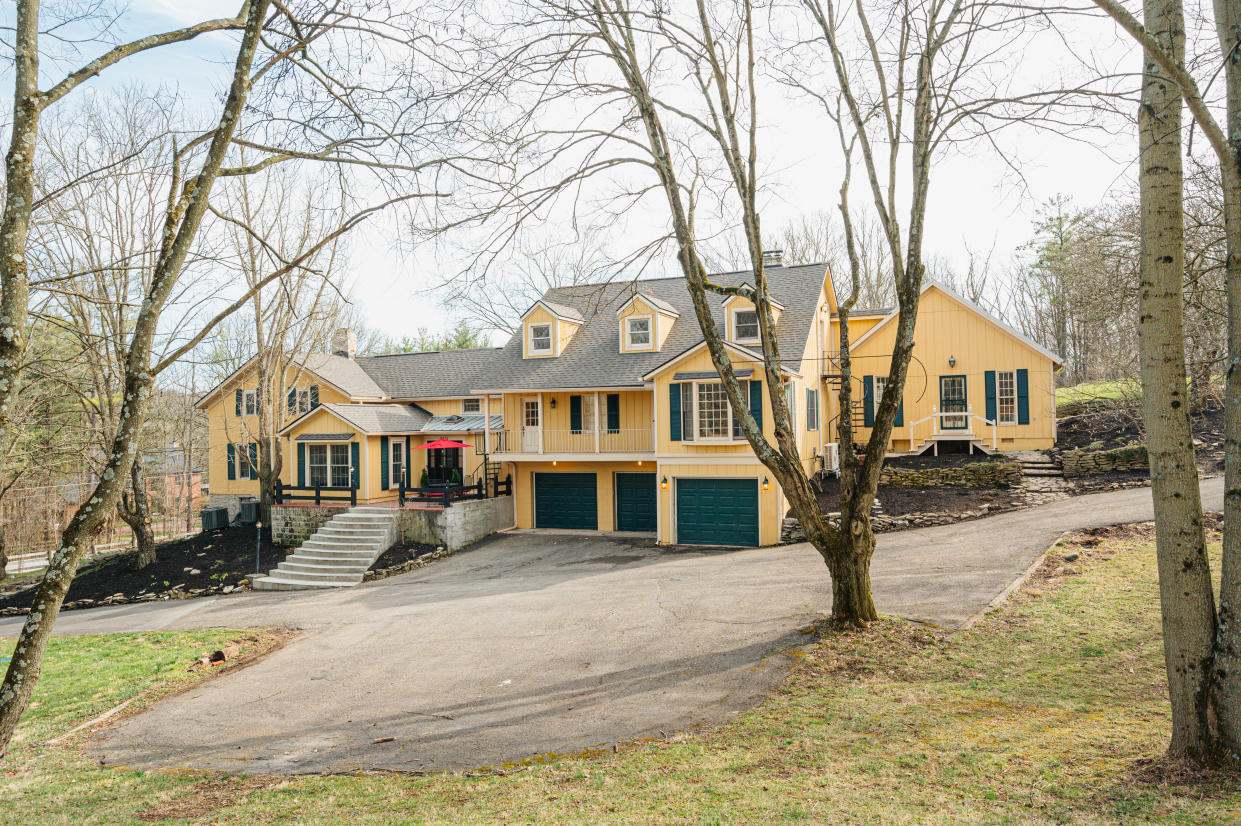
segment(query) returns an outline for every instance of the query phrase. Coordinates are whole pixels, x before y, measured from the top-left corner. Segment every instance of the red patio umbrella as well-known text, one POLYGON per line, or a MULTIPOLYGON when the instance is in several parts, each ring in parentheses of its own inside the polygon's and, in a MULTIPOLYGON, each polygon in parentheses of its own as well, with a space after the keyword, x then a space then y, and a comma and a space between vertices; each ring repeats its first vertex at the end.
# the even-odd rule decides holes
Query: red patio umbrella
POLYGON ((448 439, 437 439, 422 445, 415 446, 415 449, 434 449, 457 448, 469 448, 474 446, 468 444, 448 439))

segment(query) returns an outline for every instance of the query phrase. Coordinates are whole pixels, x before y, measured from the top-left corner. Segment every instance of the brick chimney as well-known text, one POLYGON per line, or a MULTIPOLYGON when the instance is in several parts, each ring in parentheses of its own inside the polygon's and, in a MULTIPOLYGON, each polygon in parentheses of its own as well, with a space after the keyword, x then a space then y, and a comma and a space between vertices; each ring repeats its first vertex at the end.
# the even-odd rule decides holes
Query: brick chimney
POLYGON ((330 346, 331 352, 334 355, 352 359, 355 357, 357 346, 357 337, 355 332, 349 328, 340 328, 333 333, 330 346))
POLYGON ((772 249, 770 250, 765 250, 763 254, 763 265, 765 269, 783 267, 783 249, 772 249))

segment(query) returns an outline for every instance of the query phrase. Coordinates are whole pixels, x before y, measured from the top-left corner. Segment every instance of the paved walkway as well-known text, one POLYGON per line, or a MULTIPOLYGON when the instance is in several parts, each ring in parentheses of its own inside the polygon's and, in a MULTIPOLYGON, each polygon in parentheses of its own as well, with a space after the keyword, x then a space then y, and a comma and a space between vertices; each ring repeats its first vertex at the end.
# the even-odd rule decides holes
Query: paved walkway
MULTIPOLYGON (((111 766, 204 768, 240 772, 314 772, 365 769, 426 770, 471 768, 580 749, 728 720, 759 701, 785 674, 789 658, 780 652, 806 642, 799 629, 830 609, 830 585, 820 557, 807 545, 729 552, 667 552, 635 539, 526 535, 502 536, 418 572, 342 591, 256 594, 68 612, 58 621, 58 633, 78 633, 228 626, 292 625, 307 630, 298 640, 260 663, 204 684, 109 729, 94 743, 95 756, 111 766)), ((1149 488, 1090 495, 961 524, 882 535, 872 568, 878 609, 950 628, 960 626, 988 605, 1064 530, 1151 518, 1149 488)), ((1222 479, 1203 483, 1207 507, 1222 507, 1222 479)), ((15 634, 19 621, 0 622, 0 635, 15 634)))

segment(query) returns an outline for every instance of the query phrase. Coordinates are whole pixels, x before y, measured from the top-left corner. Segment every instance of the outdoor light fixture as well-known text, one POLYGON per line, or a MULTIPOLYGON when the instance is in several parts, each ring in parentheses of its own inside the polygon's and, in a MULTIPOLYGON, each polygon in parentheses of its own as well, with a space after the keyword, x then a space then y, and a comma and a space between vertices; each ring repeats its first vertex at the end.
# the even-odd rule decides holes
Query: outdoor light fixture
POLYGON ((557 466, 559 461, 555 460, 552 462, 553 466, 557 466))
POLYGON ((764 477, 762 481, 762 488, 764 491, 768 491, 770 485, 768 477, 764 477))
POLYGON ((553 409, 557 408, 556 407, 556 399, 557 398, 553 397, 550 400, 550 407, 553 409))
POLYGON ((666 490, 668 489, 669 482, 665 475, 661 480, 661 484, 660 482, 661 489, 666 490))
POLYGON ((642 466, 643 465, 643 461, 642 460, 638 460, 637 463, 638 466, 642 466))
POLYGON ((950 356, 949 360, 948 361, 950 367, 955 367, 956 363, 956 361, 955 356, 950 356))

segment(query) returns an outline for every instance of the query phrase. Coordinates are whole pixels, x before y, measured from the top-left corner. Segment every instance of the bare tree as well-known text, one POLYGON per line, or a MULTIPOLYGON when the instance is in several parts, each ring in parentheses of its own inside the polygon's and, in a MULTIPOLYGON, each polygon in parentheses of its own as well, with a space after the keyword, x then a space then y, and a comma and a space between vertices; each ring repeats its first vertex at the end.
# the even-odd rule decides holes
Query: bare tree
POLYGON ((1118 0, 1093 0, 1144 49, 1143 99, 1139 111, 1142 207, 1141 308, 1140 332, 1144 407, 1152 473, 1166 658, 1173 717, 1171 754, 1210 760, 1221 752, 1241 758, 1241 133, 1235 127, 1241 120, 1241 10, 1231 0, 1214 0, 1214 14, 1219 53, 1214 61, 1225 80, 1223 127, 1186 63, 1184 11, 1180 0, 1144 0, 1142 25, 1118 0), (1227 257, 1228 369, 1225 393, 1225 490, 1224 535, 1219 607, 1216 611, 1203 535, 1201 507, 1188 414, 1181 293, 1185 232, 1182 208, 1181 107, 1186 106, 1219 161, 1227 257))

